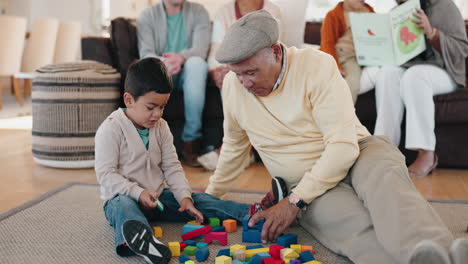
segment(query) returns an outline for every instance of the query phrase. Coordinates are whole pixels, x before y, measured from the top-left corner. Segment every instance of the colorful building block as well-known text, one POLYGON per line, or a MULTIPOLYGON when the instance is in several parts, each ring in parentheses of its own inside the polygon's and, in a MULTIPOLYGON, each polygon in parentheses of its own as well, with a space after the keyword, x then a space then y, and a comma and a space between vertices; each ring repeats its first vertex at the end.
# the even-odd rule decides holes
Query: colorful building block
POLYGON ((302 252, 301 248, 302 248, 300 244, 291 244, 290 247, 291 249, 295 250, 298 254, 302 252))
POLYGON ((280 259, 281 257, 280 253, 281 249, 285 248, 284 247, 280 245, 276 244, 275 245, 271 245, 269 248, 269 254, 273 257, 277 259, 280 259))
POLYGON ((195 262, 191 260, 189 260, 184 263, 186 264, 195 264, 195 262))
POLYGON ((190 260, 190 257, 186 255, 180 255, 179 260, 180 263, 185 263, 185 262, 190 260))
POLYGON ((262 264, 262 258, 257 255, 255 255, 251 257, 249 263, 252 264, 262 264))
POLYGON ((227 233, 225 232, 212 232, 205 235, 205 240, 203 241, 209 244, 214 240, 218 241, 220 245, 226 246, 227 244, 227 233))
POLYGON ((280 253, 281 259, 289 259, 287 260, 299 258, 299 254, 293 249, 289 248, 284 248, 280 250, 280 253))
POLYGON ((263 248, 260 248, 248 250, 245 251, 246 254, 246 258, 250 258, 256 254, 258 253, 265 252, 269 252, 269 248, 267 247, 263 248))
POLYGON ((204 248, 198 249, 195 254, 196 259, 198 262, 202 262, 206 260, 208 257, 210 252, 208 248, 206 247, 204 248))
POLYGON ((226 256, 230 256, 230 250, 228 247, 227 249, 223 249, 218 251, 217 256, 217 257, 220 256, 224 256, 222 255, 226 256))
POLYGON ((249 230, 247 231, 243 231, 242 234, 242 242, 253 243, 261 243, 261 233, 262 232, 253 230, 249 230))
POLYGON ((232 264, 244 264, 244 262, 236 259, 235 258, 232 262, 232 264))
POLYGON ((264 246, 262 245, 248 245, 250 246, 246 246, 246 250, 253 249, 264 248, 264 246))
POLYGON ((200 225, 202 224, 194 220, 187 222, 187 224, 194 225, 200 225))
POLYGON ((262 260, 262 264, 284 264, 285 262, 284 260, 280 259, 276 259, 272 257, 268 258, 263 258, 262 260))
POLYGON ((215 262, 215 264, 232 264, 232 258, 227 256, 218 256, 220 257, 216 257, 215 262))
POLYGON ((226 231, 225 227, 220 225, 221 226, 218 226, 212 227, 212 232, 226 232, 226 231))
POLYGON ((198 242, 197 244, 196 242, 196 247, 200 249, 203 248, 205 248, 209 245, 206 243, 202 242, 198 242))
POLYGON ((203 227, 186 233, 182 235, 181 236, 182 240, 185 240, 194 238, 211 232, 211 226, 209 225, 203 227))
POLYGON ((157 238, 161 238, 163 235, 163 231, 161 227, 159 226, 154 226, 152 227, 154 235, 157 238))
POLYGON ((286 234, 281 236, 277 238, 277 244, 278 244, 286 248, 290 246, 292 244, 297 244, 297 236, 298 235, 294 234, 289 233, 291 234, 286 234))
POLYGON ((311 251, 313 255, 315 253, 314 250, 313 246, 307 245, 301 245, 301 252, 307 251, 311 251))
POLYGON ((188 246, 196 246, 196 243, 198 243, 194 240, 186 240, 182 241, 184 243, 188 246))
POLYGON ((250 219, 250 215, 245 215, 242 221, 243 227, 243 231, 252 230, 254 230, 261 231, 263 227, 265 220, 266 219, 262 219, 258 221, 255 225, 256 226, 250 227, 249 228, 248 223, 250 219))
POLYGON ((183 254, 189 255, 190 256, 194 256, 195 254, 198 249, 197 247, 193 246, 188 246, 183 250, 183 254))
POLYGON ((245 250, 237 249, 239 250, 234 250, 232 253, 232 255, 233 259, 241 261, 245 261, 246 257, 245 252, 245 250))
POLYGON ((301 264, 301 261, 298 259, 293 259, 289 261, 289 264, 301 264))
POLYGON ((237 228, 237 221, 232 219, 226 219, 228 220, 224 220, 222 224, 225 228, 227 233, 236 232, 237 228))
POLYGON ((215 226, 219 226, 220 224, 220 219, 218 218, 209 218, 209 225, 213 227, 215 226))
POLYGON ((182 252, 185 248, 187 245, 187 244, 183 242, 179 242, 180 246, 180 252, 182 252))
POLYGON ((238 250, 242 250, 244 251, 246 250, 246 246, 238 244, 236 244, 231 246, 230 247, 230 251, 231 255, 234 251, 238 250))
POLYGON ((304 251, 299 254, 299 258, 301 262, 308 262, 314 260, 315 260, 315 258, 312 253, 311 251, 304 251))
POLYGON ((248 223, 250 219, 250 214, 249 216, 248 214, 244 216, 242 220, 243 227, 243 231, 245 231, 249 230, 249 228, 248 223))
POLYGON ((202 225, 186 224, 184 226, 183 224, 182 230, 182 234, 183 234, 199 229, 205 227, 202 225))
POLYGON ((180 243, 178 242, 170 242, 169 241, 168 246, 172 254, 172 256, 180 256, 180 251, 181 253, 180 247, 180 243))
POLYGON ((322 264, 322 262, 316 260, 312 260, 314 261, 311 261, 303 263, 304 264, 322 264))

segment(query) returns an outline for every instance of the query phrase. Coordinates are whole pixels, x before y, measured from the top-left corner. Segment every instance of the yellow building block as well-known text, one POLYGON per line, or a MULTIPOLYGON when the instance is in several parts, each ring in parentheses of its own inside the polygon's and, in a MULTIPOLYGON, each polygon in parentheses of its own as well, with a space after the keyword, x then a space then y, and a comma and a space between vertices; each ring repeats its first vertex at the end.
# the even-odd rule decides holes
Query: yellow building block
POLYGON ((322 264, 322 262, 316 260, 312 260, 314 261, 311 261, 303 263, 301 264, 322 264))
POLYGON ((294 250, 290 248, 282 248, 280 252, 281 259, 294 259, 299 257, 299 254, 294 250))
POLYGON ((216 257, 215 262, 215 264, 232 264, 232 258, 231 258, 227 256, 218 256, 220 257, 216 257))
POLYGON ((157 226, 153 226, 153 232, 155 237, 157 238, 161 238, 163 235, 163 231, 161 227, 157 226))
POLYGON ((192 260, 189 260, 184 263, 185 264, 194 264, 196 263, 192 260))
POLYGON ((187 222, 187 224, 197 225, 201 225, 202 224, 194 220, 187 222))
POLYGON ((300 244, 291 244, 290 247, 292 249, 298 253, 301 253, 302 248, 300 244))
POLYGON ((301 245, 301 252, 307 251, 307 250, 312 252, 314 255, 314 250, 312 246, 308 245, 301 245))
POLYGON ((236 244, 230 247, 230 251, 231 255, 232 255, 234 251, 239 250, 244 250, 244 251, 246 250, 246 246, 238 244, 236 244))
POLYGON ((249 258, 258 253, 263 252, 269 252, 269 248, 267 247, 264 248, 252 249, 244 251, 246 252, 246 258, 249 258))
POLYGON ((176 256, 180 256, 181 252, 180 254, 180 243, 178 242, 170 242, 169 241, 168 246, 171 252, 173 257, 176 256))

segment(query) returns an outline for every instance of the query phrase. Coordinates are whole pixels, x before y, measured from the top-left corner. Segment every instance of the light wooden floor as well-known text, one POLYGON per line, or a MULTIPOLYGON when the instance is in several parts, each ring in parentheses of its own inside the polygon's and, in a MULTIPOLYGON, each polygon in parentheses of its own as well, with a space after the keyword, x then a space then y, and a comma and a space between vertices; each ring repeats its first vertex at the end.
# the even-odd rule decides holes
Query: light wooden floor
MULTIPOLYGON (((93 169, 77 170, 69 170, 48 168, 37 164, 32 160, 31 145, 31 130, 20 130, 0 129, 0 213, 17 206, 41 194, 51 190, 71 181, 97 183, 93 169)), ((425 178, 414 181, 418 189, 426 198, 468 199, 468 170, 460 170, 438 169, 435 173, 425 178)), ((246 170, 234 188, 267 191, 270 187, 270 177, 263 164, 257 163, 246 170)), ((193 187, 206 187, 210 173, 201 169, 185 168, 188 180, 193 187)))

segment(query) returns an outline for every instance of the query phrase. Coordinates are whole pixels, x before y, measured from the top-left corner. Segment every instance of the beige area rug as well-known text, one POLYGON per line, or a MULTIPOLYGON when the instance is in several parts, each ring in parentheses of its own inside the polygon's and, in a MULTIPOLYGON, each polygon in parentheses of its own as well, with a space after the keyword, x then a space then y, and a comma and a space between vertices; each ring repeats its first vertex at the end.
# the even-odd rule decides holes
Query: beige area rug
MULTIPOLYGON (((4 213, 0 214, 0 263, 128 263, 144 263, 141 257, 120 258, 115 254, 113 241, 113 230, 105 219, 102 208, 102 202, 99 197, 99 187, 94 184, 70 183, 4 213)), ((456 237, 466 236, 466 229, 468 222, 468 201, 439 200, 431 203, 456 237)), ((299 226, 289 228, 288 232, 298 234, 298 243, 306 245, 313 245, 316 250, 316 258, 324 263, 332 264, 351 263, 348 259, 336 255, 322 246, 299 226)), ((167 223, 158 223, 163 229, 164 236, 161 240, 166 243, 172 241, 179 241, 183 224, 167 223)), ((264 195, 260 193, 233 191, 228 198, 242 202, 259 201, 264 195)), ((228 234, 229 245, 240 244, 250 245, 250 243, 242 243, 240 230, 236 232, 228 234)), ((227 247, 221 246, 216 242, 210 246, 210 258, 203 263, 214 263, 214 258, 219 250, 227 247)), ((179 263, 175 256, 170 263, 179 263)))

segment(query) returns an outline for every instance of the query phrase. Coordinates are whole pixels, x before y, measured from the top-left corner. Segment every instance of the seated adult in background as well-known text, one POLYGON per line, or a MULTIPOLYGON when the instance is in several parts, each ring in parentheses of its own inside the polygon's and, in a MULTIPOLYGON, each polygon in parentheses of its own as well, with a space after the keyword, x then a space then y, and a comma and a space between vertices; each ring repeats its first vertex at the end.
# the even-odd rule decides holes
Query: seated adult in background
POLYGON ((339 68, 342 75, 345 79, 350 89, 353 101, 355 103, 360 90, 361 68, 357 63, 349 17, 349 12, 374 12, 373 8, 364 2, 364 0, 345 0, 338 3, 336 7, 327 13, 321 27, 321 39, 320 50, 321 50, 333 56, 339 68))
POLYGON ((172 76, 172 80, 175 88, 184 91, 185 123, 182 138, 184 144, 183 153, 186 164, 190 166, 199 166, 197 159, 197 146, 201 138, 202 116, 205 100, 206 81, 208 68, 205 60, 209 49, 210 27, 210 21, 208 13, 202 5, 182 0, 162 0, 161 2, 145 9, 137 19, 137 26, 138 42, 140 58, 156 57, 161 59, 172 76))
MULTIPOLYGON (((229 28, 216 55, 218 61, 229 65, 230 72, 226 76, 223 84, 224 128, 223 146, 217 168, 205 192, 220 197, 231 189, 243 170, 242 162, 248 154, 251 146, 256 148, 270 174, 282 177, 291 191, 288 196, 269 208, 255 213, 249 221, 251 226, 261 218, 266 218, 261 234, 262 240, 273 242, 297 217, 300 225, 331 250, 348 257, 355 263, 399 263, 450 264, 447 248, 452 244, 453 236, 429 204, 417 191, 409 178, 403 155, 383 137, 371 136, 356 116, 348 87, 332 57, 322 52, 312 49, 287 48, 278 42, 278 27, 274 18, 266 11, 257 11, 243 17, 229 28)), ((468 263, 468 239, 461 239, 451 245, 453 259, 462 258, 455 264, 468 263)))
MULTIPOLYGON (((211 39, 211 46, 208 58, 209 73, 215 84, 221 90, 224 78, 228 71, 228 67, 216 61, 215 55, 223 39, 227 29, 236 21, 248 13, 263 9, 269 12, 279 21, 281 21, 281 15, 279 7, 268 0, 231 0, 219 8, 213 21, 213 27, 211 39)), ((196 160, 207 170, 215 170, 219 157, 220 147, 203 155, 196 160)), ((255 161, 253 151, 245 162, 246 167, 255 161)))
MULTIPOLYGON (((418 151, 417 159, 408 167, 410 177, 423 177, 430 173, 437 165, 438 159, 435 152, 436 139, 434 131, 435 125, 435 111, 433 96, 454 91, 465 86, 465 59, 468 55, 468 43, 464 21, 458 9, 452 0, 420 0, 422 9, 415 11, 413 19, 424 32, 426 39, 426 51, 402 66, 367 67, 362 71, 361 88, 364 92, 376 87, 376 99, 377 117, 374 134, 388 136, 393 144, 398 146, 400 142, 401 126, 404 111, 406 110, 406 135, 405 148, 418 151)), ((407 0, 399 0, 400 4, 407 0)))

